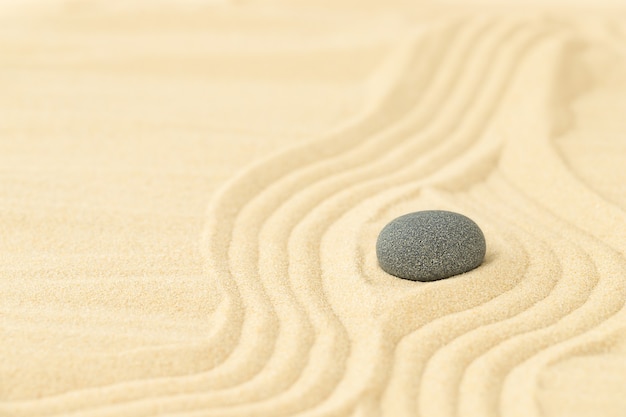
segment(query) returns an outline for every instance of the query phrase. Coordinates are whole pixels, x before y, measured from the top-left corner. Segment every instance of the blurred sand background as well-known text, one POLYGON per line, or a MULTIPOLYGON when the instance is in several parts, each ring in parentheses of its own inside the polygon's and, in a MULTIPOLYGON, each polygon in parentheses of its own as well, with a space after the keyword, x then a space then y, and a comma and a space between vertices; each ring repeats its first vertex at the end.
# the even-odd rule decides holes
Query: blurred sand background
POLYGON ((31 0, 0 3, 0 416, 571 416, 624 416, 626 393, 626 9, 622 1, 552 2, 438 1, 55 1, 31 0), (422 209, 446 209, 464 213, 483 227, 489 248, 484 265, 468 274, 435 283, 418 283, 395 279, 378 269, 373 246, 379 231, 392 217, 422 209))

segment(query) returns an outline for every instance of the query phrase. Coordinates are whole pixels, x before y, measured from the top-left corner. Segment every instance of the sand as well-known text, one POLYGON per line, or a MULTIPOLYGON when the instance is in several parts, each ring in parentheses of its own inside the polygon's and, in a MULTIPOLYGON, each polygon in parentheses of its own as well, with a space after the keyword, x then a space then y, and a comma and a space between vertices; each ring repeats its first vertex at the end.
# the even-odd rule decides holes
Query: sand
POLYGON ((132 1, 3 1, 0 14, 0 416, 155 416, 624 416, 626 398, 626 9, 621 1, 541 2, 522 8, 510 2, 308 1, 132 1), (375 243, 381 227, 400 214, 429 209, 456 211, 473 219, 486 234, 487 252, 484 265, 461 276, 432 283, 409 282, 386 275, 376 264, 375 243))

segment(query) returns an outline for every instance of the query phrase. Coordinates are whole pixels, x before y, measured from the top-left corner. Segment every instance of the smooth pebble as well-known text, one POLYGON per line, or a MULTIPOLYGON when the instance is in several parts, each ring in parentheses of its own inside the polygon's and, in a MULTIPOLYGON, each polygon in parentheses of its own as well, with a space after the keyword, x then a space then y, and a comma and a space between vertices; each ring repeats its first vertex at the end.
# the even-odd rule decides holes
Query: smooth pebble
POLYGON ((434 281, 467 272, 479 266, 483 262, 486 251, 486 244, 484 236, 478 225, 466 216, 454 212, 438 210, 416 212, 404 215, 393 220, 382 229, 377 240, 376 249, 379 265, 386 272, 400 278, 419 281, 434 281))

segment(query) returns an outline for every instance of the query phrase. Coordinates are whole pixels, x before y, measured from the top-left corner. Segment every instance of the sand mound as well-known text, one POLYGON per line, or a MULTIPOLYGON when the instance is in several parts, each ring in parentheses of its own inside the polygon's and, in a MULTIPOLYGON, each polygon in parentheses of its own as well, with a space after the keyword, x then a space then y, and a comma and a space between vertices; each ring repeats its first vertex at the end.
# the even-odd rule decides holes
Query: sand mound
POLYGON ((9 116, 0 140, 1 239, 0 244, 0 416, 290 416, 619 416, 626 407, 623 391, 626 380, 626 140, 626 19, 623 11, 516 11, 481 8, 385 6, 370 4, 356 13, 346 7, 189 3, 152 6, 69 2, 63 7, 28 5, 5 10, 0 31, 1 113, 9 116), (426 209, 452 210, 474 219, 485 233, 488 251, 483 266, 455 278, 431 283, 410 282, 386 275, 376 264, 376 235, 389 220, 406 213, 426 209))

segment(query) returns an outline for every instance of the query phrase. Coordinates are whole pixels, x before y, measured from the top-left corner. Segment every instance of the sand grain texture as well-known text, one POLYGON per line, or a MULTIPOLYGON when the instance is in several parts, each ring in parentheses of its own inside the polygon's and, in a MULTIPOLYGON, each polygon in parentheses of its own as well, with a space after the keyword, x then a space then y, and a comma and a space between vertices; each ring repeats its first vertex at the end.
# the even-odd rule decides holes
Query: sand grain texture
POLYGON ((0 416, 431 416, 623 416, 626 380, 626 68, 626 10, 610 2, 564 9, 560 2, 541 8, 501 8, 494 1, 477 4, 390 2, 349 3, 281 2, 29 2, 1 5, 0 11, 0 416), (487 253, 483 266, 455 278, 428 284, 391 278, 377 266, 375 243, 382 226, 401 214, 428 209, 459 211, 477 222, 486 235, 487 253))

